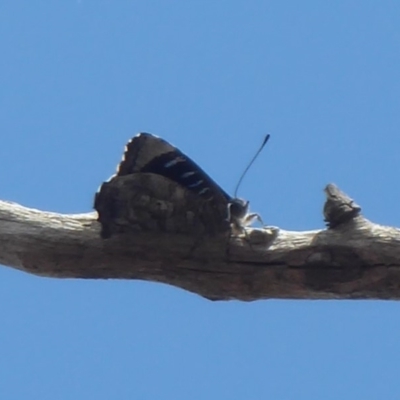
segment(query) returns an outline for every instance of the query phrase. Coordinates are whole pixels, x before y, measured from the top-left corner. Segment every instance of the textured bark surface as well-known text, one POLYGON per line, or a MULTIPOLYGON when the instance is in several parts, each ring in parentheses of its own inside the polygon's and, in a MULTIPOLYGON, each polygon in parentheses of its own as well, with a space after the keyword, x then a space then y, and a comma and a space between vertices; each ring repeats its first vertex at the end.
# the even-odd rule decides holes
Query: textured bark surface
MULTIPOLYGON (((360 207, 331 184, 326 188, 327 200, 324 209, 324 215, 330 229, 305 232, 291 232, 280 229, 248 229, 245 237, 230 238, 223 233, 210 234, 203 229, 192 235, 185 232, 160 231, 157 226, 152 230, 144 231, 136 227, 134 232, 119 233, 106 240, 100 237, 101 226, 97 219, 97 213, 66 215, 44 212, 23 207, 14 203, 0 202, 0 263, 33 274, 58 278, 100 278, 137 279, 165 283, 189 290, 207 298, 217 300, 237 299, 246 301, 271 298, 312 299, 400 299, 400 231, 395 228, 380 226, 370 222, 360 215, 360 207)), ((171 210, 174 206, 164 199, 157 199, 158 208, 171 210)), ((179 221, 187 214, 179 212, 179 221)), ((176 213, 170 212, 171 218, 175 218, 176 213)))

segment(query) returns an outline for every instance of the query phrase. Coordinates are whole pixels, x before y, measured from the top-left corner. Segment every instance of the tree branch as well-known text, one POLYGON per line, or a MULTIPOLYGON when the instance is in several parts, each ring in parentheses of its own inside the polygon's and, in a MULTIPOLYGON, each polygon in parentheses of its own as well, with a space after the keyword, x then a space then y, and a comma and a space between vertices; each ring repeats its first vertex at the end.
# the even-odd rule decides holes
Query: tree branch
POLYGON ((175 198, 160 196, 166 188, 160 188, 160 193, 141 190, 142 176, 133 178, 139 186, 132 206, 140 205, 142 211, 155 207, 149 214, 137 213, 138 224, 125 225, 121 218, 110 227, 113 233, 109 239, 100 238, 102 227, 97 220, 97 213, 66 215, 44 212, 23 207, 14 203, 0 201, 0 263, 36 275, 60 278, 100 278, 137 279, 164 283, 179 287, 213 300, 251 300, 275 298, 308 299, 400 299, 400 230, 373 224, 360 215, 360 207, 331 184, 326 188, 327 202, 323 210, 329 229, 304 232, 291 232, 275 228, 245 230, 247 235, 232 238, 217 224, 207 225, 205 217, 210 215, 210 210, 200 210, 194 201, 193 209, 188 208, 186 194, 178 193, 175 198), (164 218, 163 223, 146 226, 155 217, 164 218))

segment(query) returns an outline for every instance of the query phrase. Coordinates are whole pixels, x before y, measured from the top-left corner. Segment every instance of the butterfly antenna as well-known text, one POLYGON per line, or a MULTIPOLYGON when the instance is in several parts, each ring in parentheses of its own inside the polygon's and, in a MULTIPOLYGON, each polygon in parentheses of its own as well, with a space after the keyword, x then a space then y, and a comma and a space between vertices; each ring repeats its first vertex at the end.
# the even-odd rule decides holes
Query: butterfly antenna
POLYGON ((243 179, 247 172, 258 156, 266 144, 270 137, 270 136, 271 135, 267 134, 264 139, 260 147, 248 165, 242 174, 236 186, 234 193, 234 197, 237 198, 237 193, 241 183, 243 179))

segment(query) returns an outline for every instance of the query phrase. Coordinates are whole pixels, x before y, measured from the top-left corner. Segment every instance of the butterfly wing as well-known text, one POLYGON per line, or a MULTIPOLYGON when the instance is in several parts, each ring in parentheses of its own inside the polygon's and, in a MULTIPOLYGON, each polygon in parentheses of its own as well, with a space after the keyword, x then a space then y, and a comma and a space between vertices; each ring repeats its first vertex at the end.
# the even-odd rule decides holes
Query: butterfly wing
MULTIPOLYGON (((128 230, 132 220, 129 215, 136 212, 135 222, 142 217, 141 210, 130 209, 131 196, 135 196, 136 187, 129 183, 134 174, 144 185, 149 185, 150 193, 154 188, 154 179, 150 178, 149 174, 156 178, 161 186, 170 181, 177 185, 175 190, 166 199, 173 201, 175 194, 179 202, 181 190, 186 190, 192 199, 187 206, 205 228, 207 232, 220 232, 226 230, 229 217, 228 211, 232 198, 217 185, 195 162, 169 143, 158 137, 147 133, 140 133, 127 144, 123 158, 117 169, 117 173, 107 182, 102 185, 95 198, 94 206, 99 215, 98 219, 102 226, 101 237, 106 238, 112 236, 113 232, 120 232, 128 230), (160 177, 166 180, 160 182, 160 177)), ((182 227, 178 232, 190 232, 191 228, 182 227)), ((182 204, 182 213, 185 213, 185 204, 182 204)), ((146 224, 142 224, 144 230, 149 229, 146 224)), ((148 213, 144 211, 143 216, 148 213)))
POLYGON ((159 137, 148 133, 141 133, 136 136, 127 144, 123 159, 118 167, 117 176, 122 176, 134 173, 146 172, 164 176, 200 196, 205 200, 210 201, 224 202, 226 205, 233 199, 192 160, 178 149, 159 137))

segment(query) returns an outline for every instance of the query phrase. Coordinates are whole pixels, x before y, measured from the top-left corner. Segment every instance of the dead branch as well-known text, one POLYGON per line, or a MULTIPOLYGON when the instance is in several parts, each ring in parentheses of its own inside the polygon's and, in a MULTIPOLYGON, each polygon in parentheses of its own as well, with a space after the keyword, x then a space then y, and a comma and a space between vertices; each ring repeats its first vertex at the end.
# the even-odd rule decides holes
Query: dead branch
POLYGON ((0 201, 0 263, 36 275, 58 278, 137 279, 164 283, 179 287, 213 300, 251 300, 277 298, 296 299, 400 299, 400 230, 371 223, 360 215, 360 207, 331 184, 326 189, 327 200, 324 209, 324 216, 328 224, 328 229, 304 232, 291 232, 276 228, 248 229, 245 236, 230 238, 214 225, 211 233, 204 225, 202 217, 196 218, 196 209, 183 209, 178 198, 153 198, 154 192, 136 196, 134 207, 140 204, 142 212, 153 205, 161 215, 168 215, 169 222, 143 230, 143 224, 153 216, 147 217, 131 231, 117 233, 108 239, 100 238, 101 225, 97 220, 97 213, 66 215, 44 212, 23 207, 14 203, 0 201))

